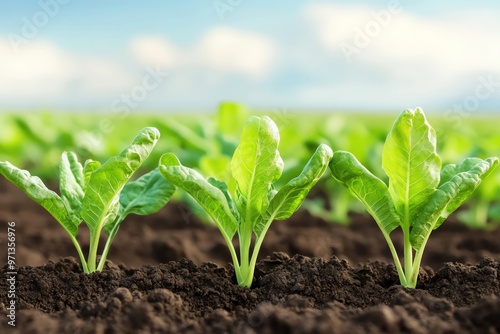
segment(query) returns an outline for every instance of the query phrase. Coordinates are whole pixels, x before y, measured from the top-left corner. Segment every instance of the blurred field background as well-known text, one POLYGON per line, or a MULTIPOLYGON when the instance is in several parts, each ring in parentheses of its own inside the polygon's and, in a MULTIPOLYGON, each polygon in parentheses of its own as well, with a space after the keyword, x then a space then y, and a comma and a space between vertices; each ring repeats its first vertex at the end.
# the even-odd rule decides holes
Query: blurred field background
MULTIPOLYGON (((0 137, 0 159, 9 161, 28 170, 51 184, 57 184, 58 166, 61 153, 67 149, 76 152, 82 161, 90 158, 102 161, 117 153, 132 140, 132 136, 145 126, 156 126, 163 136, 143 167, 143 171, 156 168, 160 155, 167 152, 172 152, 179 156, 184 165, 198 169, 205 175, 211 175, 230 184, 230 160, 239 140, 240 132, 247 117, 251 114, 267 114, 277 123, 281 134, 280 151, 285 163, 286 168, 280 182, 286 182, 297 175, 319 143, 326 143, 336 150, 347 150, 353 152, 361 162, 375 174, 384 179, 385 175, 381 167, 383 144, 394 120, 394 114, 326 112, 322 113, 286 112, 278 110, 257 110, 252 112, 240 104, 225 102, 220 105, 219 109, 210 113, 183 115, 144 114, 119 117, 115 115, 77 114, 45 112, 25 114, 5 114, 1 116, 0 137)), ((438 151, 444 164, 457 163, 469 156, 481 157, 500 156, 500 135, 498 131, 499 117, 491 115, 485 118, 474 117, 455 126, 448 119, 438 115, 431 115, 429 119, 437 134, 438 151)), ((306 200, 303 207, 315 215, 333 223, 349 224, 349 212, 363 211, 356 199, 331 179, 328 172, 317 188, 324 195, 306 200)), ((459 215, 460 220, 474 228, 491 229, 500 225, 500 173, 494 173, 477 191, 459 215)), ((203 214, 189 196, 181 193, 176 199, 184 201, 199 214, 203 214)))

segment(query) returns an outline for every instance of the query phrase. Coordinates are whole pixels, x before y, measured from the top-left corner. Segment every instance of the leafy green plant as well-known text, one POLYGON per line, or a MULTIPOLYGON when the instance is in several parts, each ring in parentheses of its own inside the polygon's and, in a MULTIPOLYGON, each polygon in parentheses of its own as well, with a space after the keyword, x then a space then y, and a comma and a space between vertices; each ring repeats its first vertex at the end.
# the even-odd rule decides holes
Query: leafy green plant
POLYGON ((500 226, 500 175, 492 175, 492 178, 496 176, 496 180, 489 180, 488 183, 478 189, 472 197, 468 206, 457 214, 457 219, 472 229, 488 231, 492 231, 500 226))
MULTIPOLYGON (((477 189, 477 190, 468 201, 468 205, 457 214, 457 219, 472 229, 487 231, 491 231, 500 227, 500 173, 496 173, 489 178, 488 182, 477 189)), ((475 155, 483 156, 488 152, 500 152, 500 135, 488 136, 484 136, 482 131, 479 133, 475 132, 474 145, 476 145, 473 151, 475 155)))
POLYGON ((436 152, 436 136, 421 109, 403 111, 394 124, 385 142, 382 158, 382 166, 389 179, 388 186, 370 172, 349 152, 339 151, 334 153, 330 165, 334 178, 350 190, 363 204, 376 221, 388 244, 402 285, 411 288, 416 286, 422 256, 431 232, 439 227, 448 216, 454 211, 469 197, 482 181, 498 164, 498 158, 489 158, 484 160, 476 158, 467 158, 459 165, 451 164, 441 169, 441 161, 436 152), (390 237, 390 233, 400 226, 404 236, 404 269, 401 263, 396 250, 390 237))
MULTIPOLYGON (((174 152, 183 163, 195 169, 205 175, 210 175, 226 183, 231 190, 235 188, 234 181, 230 179, 230 160, 237 146, 239 133, 244 124, 248 114, 244 106, 231 102, 221 102, 216 115, 209 117, 198 115, 193 123, 185 119, 181 122, 171 118, 163 121, 155 121, 161 130, 163 136, 169 136, 169 151, 174 152)), ((181 191, 176 193, 174 199, 179 200, 204 223, 213 224, 212 219, 200 205, 186 192, 181 191)))
POLYGON ((181 165, 179 159, 172 153, 165 154, 161 157, 159 167, 161 174, 173 184, 189 193, 209 214, 221 232, 228 246, 233 262, 237 279, 239 285, 248 287, 252 284, 256 262, 260 248, 269 227, 274 220, 282 220, 288 218, 297 210, 309 191, 325 172, 332 155, 332 150, 326 145, 320 145, 300 174, 285 185, 278 191, 274 189, 273 183, 280 178, 283 170, 283 162, 278 151, 279 139, 279 132, 275 123, 267 116, 260 117, 252 116, 246 122, 240 142, 235 151, 231 161, 232 176, 236 182, 236 190, 231 192, 226 183, 213 178, 206 179, 195 170, 181 165), (239 259, 232 241, 237 233, 239 240, 240 254, 239 259), (251 255, 252 234, 255 234, 255 241, 251 255))
POLYGON ((0 174, 24 191, 28 196, 47 210, 61 225, 67 232, 79 255, 84 272, 88 273, 102 270, 110 247, 121 223, 128 214, 146 215, 154 213, 163 207, 175 191, 175 187, 165 180, 156 169, 144 175, 135 181, 127 182, 150 154, 159 138, 160 134, 156 128, 143 128, 131 144, 118 155, 111 158, 102 165, 97 161, 87 160, 83 166, 73 152, 63 152, 59 169, 60 179, 60 195, 48 189, 39 177, 31 176, 28 171, 19 169, 8 162, 0 162, 0 174), (83 219, 90 230, 90 240, 88 258, 86 259, 76 238, 83 219), (108 236, 107 241, 98 264, 97 257, 99 239, 103 228, 108 236))

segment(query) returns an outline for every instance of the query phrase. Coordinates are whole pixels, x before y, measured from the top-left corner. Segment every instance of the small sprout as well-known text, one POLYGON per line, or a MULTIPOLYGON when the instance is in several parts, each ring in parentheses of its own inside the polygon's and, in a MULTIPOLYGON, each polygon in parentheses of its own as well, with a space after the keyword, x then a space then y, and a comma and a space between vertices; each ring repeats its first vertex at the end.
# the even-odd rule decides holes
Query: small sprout
POLYGON ((111 158, 102 165, 98 161, 87 160, 83 166, 73 152, 63 152, 60 167, 60 196, 46 187, 39 177, 31 176, 28 171, 19 169, 8 162, 0 162, 0 173, 8 180, 17 186, 32 199, 43 207, 59 222, 69 235, 78 253, 85 273, 89 273, 102 270, 110 247, 121 223, 128 214, 148 215, 158 211, 166 204, 176 189, 162 177, 156 169, 131 182, 126 183, 150 154, 159 138, 160 134, 156 128, 143 128, 129 147, 125 149, 118 155, 111 158), (90 241, 88 258, 86 259, 76 238, 82 219, 90 229, 90 241), (97 253, 100 235, 103 228, 108 236, 107 241, 98 264, 97 253))
POLYGON ((291 180, 278 191, 274 189, 273 183, 280 178, 283 170, 283 162, 278 151, 279 133, 277 126, 270 118, 252 116, 246 122, 240 142, 234 153, 231 162, 232 177, 236 182, 236 190, 231 192, 226 183, 212 178, 206 179, 196 171, 181 165, 177 157, 170 152, 161 157, 159 167, 161 174, 173 184, 189 193, 206 211, 212 218, 222 234, 230 250, 239 286, 251 287, 254 271, 259 251, 268 229, 273 221, 287 219, 297 210, 310 190, 322 176, 327 168, 333 152, 327 145, 320 145, 298 177, 291 180), (236 233, 239 237, 240 255, 238 259, 232 240, 236 233), (256 238, 251 255, 252 233, 256 238))
POLYGON ((414 110, 405 110, 399 116, 385 142, 382 160, 382 166, 390 180, 388 186, 364 167, 351 153, 343 151, 334 152, 330 165, 333 177, 351 191, 365 206, 377 223, 387 242, 393 257, 401 283, 404 287, 415 288, 423 253, 431 232, 439 227, 448 216, 453 212, 471 195, 481 182, 498 164, 498 157, 484 159, 468 158, 458 165, 448 165, 441 169, 441 160, 436 151, 436 137, 435 132, 427 121, 422 110, 418 108, 414 110), (398 227, 402 229, 404 237, 404 269, 401 263, 389 234, 398 227))

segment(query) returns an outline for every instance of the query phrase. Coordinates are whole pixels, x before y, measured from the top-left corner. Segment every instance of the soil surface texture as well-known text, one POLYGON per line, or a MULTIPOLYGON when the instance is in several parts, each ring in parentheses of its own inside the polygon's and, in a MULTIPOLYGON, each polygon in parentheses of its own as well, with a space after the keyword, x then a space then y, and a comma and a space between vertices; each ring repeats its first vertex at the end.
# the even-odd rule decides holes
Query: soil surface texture
MULTIPOLYGON (((228 251, 220 234, 215 227, 202 223, 180 203, 170 203, 158 213, 147 217, 131 216, 123 223, 110 251, 105 271, 88 275, 83 274, 72 243, 54 219, 15 187, 0 179, 0 297, 0 333, 324 333, 500 333, 500 228, 492 232, 471 231, 451 218, 431 235, 423 260, 417 288, 412 290, 401 287, 385 241, 373 220, 364 215, 352 215, 353 225, 346 227, 325 222, 304 212, 297 212, 291 219, 273 223, 263 244, 253 286, 249 289, 237 286, 228 251), (15 222, 17 276, 15 274, 16 328, 8 325, 10 277, 7 261, 7 222, 15 222)), ((88 230, 83 224, 78 239, 86 252, 88 248, 88 230)), ((402 249, 402 235, 393 233, 397 250, 402 249)))

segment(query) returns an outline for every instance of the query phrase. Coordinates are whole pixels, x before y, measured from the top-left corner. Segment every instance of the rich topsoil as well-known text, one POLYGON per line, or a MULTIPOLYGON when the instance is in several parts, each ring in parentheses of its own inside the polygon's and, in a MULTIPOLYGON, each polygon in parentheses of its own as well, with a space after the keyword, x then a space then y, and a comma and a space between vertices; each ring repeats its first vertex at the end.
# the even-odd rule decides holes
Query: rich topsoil
MULTIPOLYGON (((372 219, 361 215, 352 216, 354 223, 348 228, 328 223, 300 211, 287 221, 276 222, 271 226, 262 249, 254 283, 251 289, 237 286, 228 251, 216 227, 204 225, 181 204, 171 203, 157 214, 147 217, 130 216, 122 225, 109 254, 109 262, 103 272, 89 275, 83 274, 73 246, 63 230, 49 215, 18 190, 0 179, 0 255, 1 276, 0 285, 0 333, 321 333, 500 333, 500 229, 493 232, 471 231, 451 219, 432 235, 427 247, 417 289, 412 290, 401 287, 384 239, 372 219), (8 325, 8 279, 6 235, 9 221, 15 221, 16 239, 16 328, 8 325)), ((88 230, 82 224, 79 239, 83 245, 88 246, 88 230)), ((393 233, 397 248, 401 250, 401 234, 393 233)))

